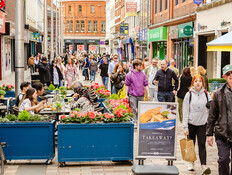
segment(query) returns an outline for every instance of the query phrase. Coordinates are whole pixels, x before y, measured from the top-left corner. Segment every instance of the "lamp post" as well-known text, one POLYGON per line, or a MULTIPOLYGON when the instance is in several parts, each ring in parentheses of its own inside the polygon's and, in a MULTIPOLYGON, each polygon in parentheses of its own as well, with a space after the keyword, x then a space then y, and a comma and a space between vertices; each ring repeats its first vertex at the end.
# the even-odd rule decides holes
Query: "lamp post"
POLYGON ((54 59, 54 25, 53 27, 54 23, 53 10, 53 0, 51 0, 51 43, 50 41, 51 45, 51 49, 50 62, 54 59))
POLYGON ((47 58, 48 54, 48 33, 47 26, 48 28, 47 23, 47 0, 44 0, 44 54, 47 58))
POLYGON ((24 23, 23 16, 24 0, 16 0, 15 3, 15 97, 16 95, 17 97, 20 92, 20 85, 24 80, 24 23))

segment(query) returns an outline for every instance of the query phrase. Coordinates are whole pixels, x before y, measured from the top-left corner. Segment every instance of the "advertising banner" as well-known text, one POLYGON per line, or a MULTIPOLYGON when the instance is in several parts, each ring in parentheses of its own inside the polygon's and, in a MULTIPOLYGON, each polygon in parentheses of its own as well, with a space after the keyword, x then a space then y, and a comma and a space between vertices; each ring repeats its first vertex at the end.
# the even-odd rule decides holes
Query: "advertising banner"
POLYGON ((126 2, 126 16, 137 16, 137 2, 126 2))
POLYGON ((97 49, 98 48, 94 45, 89 45, 89 51, 96 51, 97 49))
POLYGON ((138 109, 138 153, 138 158, 175 158, 176 140, 176 126, 178 111, 178 103, 168 103, 146 102, 139 102, 138 109))
POLYGON ((5 24, 5 13, 1 11, 0 12, 0 33, 4 33, 3 34, 5 33, 5 27, 6 29, 5 24))
POLYGON ((84 50, 84 45, 77 45, 77 50, 82 51, 84 50))
POLYGON ((120 25, 120 35, 128 35, 129 33, 129 24, 127 23, 123 23, 121 24, 120 25))
POLYGON ((73 50, 73 46, 71 45, 69 45, 69 51, 72 51, 73 50))
POLYGON ((161 27, 159 28, 153 29, 148 31, 148 40, 149 42, 162 41, 166 41, 167 39, 167 27, 161 27))

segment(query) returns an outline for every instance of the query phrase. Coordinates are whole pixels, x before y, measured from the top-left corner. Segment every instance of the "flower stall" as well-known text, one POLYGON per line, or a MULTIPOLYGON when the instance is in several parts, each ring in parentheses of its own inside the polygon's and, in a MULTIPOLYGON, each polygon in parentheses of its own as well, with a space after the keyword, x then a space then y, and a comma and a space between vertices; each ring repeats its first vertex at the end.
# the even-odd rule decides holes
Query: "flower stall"
POLYGON ((55 120, 49 120, 49 118, 45 116, 36 115, 32 116, 26 111, 22 111, 18 116, 12 114, 8 114, 5 118, 0 118, 0 142, 6 142, 7 146, 3 150, 5 154, 6 160, 19 160, 42 159, 47 159, 46 164, 49 164, 55 156, 55 139, 54 135, 55 131, 55 120))
POLYGON ((69 116, 61 116, 60 122, 57 126, 58 130, 58 160, 60 167, 65 166, 65 162, 78 161, 105 161, 109 160, 114 161, 133 161, 133 145, 134 129, 134 125, 132 121, 132 114, 124 115, 122 110, 119 110, 117 114, 94 112, 83 113, 78 110, 70 112, 69 116))

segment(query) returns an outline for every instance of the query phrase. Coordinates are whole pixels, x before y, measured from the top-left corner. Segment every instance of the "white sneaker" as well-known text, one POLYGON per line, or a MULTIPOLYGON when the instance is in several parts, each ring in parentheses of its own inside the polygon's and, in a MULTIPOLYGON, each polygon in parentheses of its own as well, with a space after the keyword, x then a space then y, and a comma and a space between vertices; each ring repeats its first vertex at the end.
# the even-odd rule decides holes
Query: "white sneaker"
POLYGON ((202 165, 202 168, 201 175, 204 175, 211 174, 211 172, 210 168, 205 165, 202 165))
POLYGON ((194 171, 194 162, 190 162, 189 164, 188 162, 188 168, 187 166, 188 171, 194 171))

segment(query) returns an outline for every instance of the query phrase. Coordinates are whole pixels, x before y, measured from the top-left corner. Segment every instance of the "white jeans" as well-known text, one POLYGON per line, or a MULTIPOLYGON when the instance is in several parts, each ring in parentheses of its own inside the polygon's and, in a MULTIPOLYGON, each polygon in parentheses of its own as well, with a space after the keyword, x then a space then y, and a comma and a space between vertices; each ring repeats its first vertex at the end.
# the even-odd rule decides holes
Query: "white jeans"
POLYGON ((156 88, 149 88, 149 93, 151 97, 150 101, 158 101, 157 98, 157 93, 156 88))

